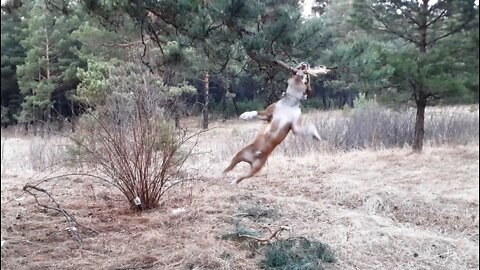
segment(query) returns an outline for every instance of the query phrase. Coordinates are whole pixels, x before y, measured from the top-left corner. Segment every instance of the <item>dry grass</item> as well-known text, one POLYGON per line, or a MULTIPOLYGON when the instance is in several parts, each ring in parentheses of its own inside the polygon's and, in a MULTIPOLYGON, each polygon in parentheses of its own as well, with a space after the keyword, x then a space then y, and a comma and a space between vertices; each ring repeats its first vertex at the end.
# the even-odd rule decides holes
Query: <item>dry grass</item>
MULTIPOLYGON (((59 202, 73 213, 81 223, 97 230, 101 234, 84 236, 84 244, 79 247, 67 233, 64 218, 55 213, 40 211, 31 198, 21 193, 21 187, 41 173, 29 163, 30 148, 35 139, 2 137, 2 168, 1 197, 2 269, 133 269, 143 267, 154 269, 258 269, 262 256, 244 242, 228 240, 222 237, 243 228, 259 232, 264 224, 274 227, 288 225, 293 229, 285 237, 305 237, 330 245, 338 262, 322 265, 327 269, 479 269, 479 158, 478 141, 456 146, 426 146, 423 155, 414 154, 408 149, 361 150, 346 152, 333 152, 324 144, 317 145, 314 151, 297 152, 291 142, 275 152, 264 169, 254 178, 245 180, 238 186, 229 186, 230 179, 214 179, 214 175, 226 165, 235 152, 252 138, 262 123, 233 121, 227 124, 214 123, 215 128, 203 134, 200 146, 189 165, 194 169, 201 169, 205 177, 195 184, 169 193, 160 209, 139 214, 131 211, 121 195, 114 192, 110 187, 96 184, 84 179, 65 178, 43 185, 56 195, 59 202), (172 213, 177 208, 184 208, 186 212, 172 213)), ((246 172, 247 166, 242 164, 231 173, 231 178, 246 172)))

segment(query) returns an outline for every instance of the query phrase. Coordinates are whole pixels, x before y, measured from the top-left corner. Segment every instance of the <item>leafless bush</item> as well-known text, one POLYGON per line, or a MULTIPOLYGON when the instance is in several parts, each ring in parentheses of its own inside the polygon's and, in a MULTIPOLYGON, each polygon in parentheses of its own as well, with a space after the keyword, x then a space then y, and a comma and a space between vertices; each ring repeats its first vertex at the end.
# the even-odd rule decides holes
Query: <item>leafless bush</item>
MULTIPOLYGON (((400 110, 392 110, 372 102, 366 105, 340 112, 329 112, 319 113, 308 120, 314 122, 318 129, 323 142, 319 143, 302 137, 290 137, 280 148, 283 153, 290 155, 302 154, 309 151, 319 151, 323 150, 334 151, 345 151, 368 148, 379 149, 410 146, 413 140, 415 113, 415 108, 408 108, 400 110)), ((473 143, 478 143, 479 137, 479 111, 469 111, 459 107, 446 107, 428 111, 425 121, 425 140, 428 145, 451 145, 473 143)))
POLYGON ((445 108, 430 110, 425 120, 425 137, 427 141, 434 145, 455 144, 460 144, 464 145, 473 142, 478 142, 479 138, 479 112, 466 110, 465 108, 459 107, 454 107, 449 109, 445 108))
POLYGON ((86 113, 79 122, 76 135, 71 138, 74 142, 71 153, 76 163, 85 165, 89 171, 86 175, 107 181, 120 190, 126 197, 133 207, 137 209, 149 209, 158 206, 160 199, 165 192, 176 185, 192 178, 181 169, 196 143, 189 140, 199 134, 190 134, 184 130, 176 130, 171 122, 166 120, 164 109, 169 88, 162 83, 159 77, 150 74, 136 67, 122 67, 114 69, 109 76, 108 83, 110 91, 103 105, 86 113))
POLYGON ((33 169, 39 171, 43 171, 48 169, 52 169, 59 166, 61 167, 68 158, 67 145, 63 143, 61 138, 57 137, 51 137, 47 139, 33 138, 29 148, 29 154, 28 158, 33 169))

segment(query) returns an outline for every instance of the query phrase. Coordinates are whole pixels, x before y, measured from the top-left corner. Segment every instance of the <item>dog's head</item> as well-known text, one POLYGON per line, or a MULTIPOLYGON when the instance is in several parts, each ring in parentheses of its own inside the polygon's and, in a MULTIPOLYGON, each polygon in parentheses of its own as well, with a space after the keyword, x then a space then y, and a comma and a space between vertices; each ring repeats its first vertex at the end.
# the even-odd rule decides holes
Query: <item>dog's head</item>
POLYGON ((305 86, 305 90, 304 92, 308 95, 306 96, 310 96, 312 92, 311 90, 310 79, 310 75, 308 72, 309 68, 310 70, 310 65, 306 62, 302 62, 296 67, 296 71, 293 77, 294 80, 297 84, 301 83, 305 86))
POLYGON ((323 67, 317 67, 311 68, 309 64, 306 62, 302 62, 295 68, 296 72, 294 76, 297 81, 301 81, 305 86, 306 87, 305 92, 307 96, 311 96, 312 92, 311 83, 311 76, 317 76, 321 74, 326 74, 330 71, 328 68, 321 66, 323 67))

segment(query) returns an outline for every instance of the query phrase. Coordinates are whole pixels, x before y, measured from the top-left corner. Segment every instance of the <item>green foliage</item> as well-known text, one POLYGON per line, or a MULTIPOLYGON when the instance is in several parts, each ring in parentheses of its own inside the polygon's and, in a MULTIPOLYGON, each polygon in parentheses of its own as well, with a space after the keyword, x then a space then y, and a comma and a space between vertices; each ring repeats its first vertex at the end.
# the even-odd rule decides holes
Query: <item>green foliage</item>
POLYGON ((359 93, 359 94, 353 101, 354 108, 359 109, 369 108, 377 106, 377 103, 375 98, 371 99, 368 99, 365 93, 359 93))
POLYGON ((83 21, 72 33, 72 37, 80 42, 82 45, 76 52, 77 56, 84 61, 92 60, 95 61, 102 61, 106 62, 113 58, 125 61, 132 60, 132 52, 138 42, 138 36, 133 28, 133 24, 126 18, 122 17, 115 18, 121 21, 119 26, 113 29, 107 26, 103 25, 92 17, 87 17, 87 20, 83 21))
MULTIPOLYGON (((139 68, 134 63, 126 62, 116 59, 112 59, 107 62, 94 61, 92 59, 88 61, 87 69, 77 68, 77 76, 81 81, 77 88, 77 89, 74 99, 90 106, 95 106, 104 104, 106 99, 113 93, 108 89, 113 89, 112 84, 117 75, 118 66, 128 67, 128 71, 123 75, 128 76, 133 76, 133 74, 138 73, 135 77, 138 83, 141 82, 141 73, 149 71, 139 68)), ((176 99, 185 93, 192 93, 197 92, 195 88, 185 82, 174 85, 167 88, 163 87, 163 79, 157 76, 157 80, 150 83, 156 86, 163 89, 163 93, 166 98, 176 99)))
POLYGON ((77 78, 81 81, 77 87, 77 90, 74 96, 74 99, 86 104, 92 105, 101 104, 105 101, 107 93, 107 85, 108 73, 109 69, 116 64, 120 64, 120 61, 113 60, 109 62, 98 62, 93 60, 89 60, 87 64, 87 69, 77 68, 77 78))
POLYGON ((47 113, 47 109, 49 109, 52 104, 50 100, 36 98, 38 96, 26 95, 23 102, 21 106, 22 109, 18 115, 16 115, 16 120, 21 123, 26 123, 41 118, 45 118, 47 113))
POLYGON ((1 124, 7 124, 11 122, 11 113, 9 108, 1 106, 1 124))
MULTIPOLYGON (((259 263, 259 267, 263 269, 296 270, 304 270, 323 269, 323 263, 336 263, 336 258, 330 247, 325 244, 318 241, 308 239, 304 237, 290 237, 286 239, 275 238, 270 243, 263 243, 251 238, 264 238, 266 234, 241 226, 237 222, 235 233, 225 234, 220 238, 227 240, 241 242, 243 248, 252 249, 263 257, 259 263)), ((268 218, 275 217, 276 214, 271 215, 271 212, 276 213, 274 209, 262 209, 255 207, 245 213, 246 216, 250 216, 255 221, 261 216, 268 218)))
POLYGON ((368 36, 362 33, 357 33, 349 40, 345 40, 340 44, 334 47, 329 57, 329 61, 335 63, 341 68, 335 79, 325 81, 325 86, 340 90, 344 90, 354 92, 368 92, 373 93, 378 92, 390 85, 389 79, 395 70, 390 64, 386 63, 386 59, 385 54, 387 50, 386 45, 378 41, 373 40, 368 36))
POLYGON ((393 100, 399 100, 398 96, 405 97, 405 93, 409 92, 417 107, 413 147, 414 151, 421 151, 423 146, 425 109, 428 103, 439 99, 450 100, 468 95, 468 88, 478 92, 478 86, 471 76, 479 77, 478 70, 472 71, 468 67, 476 64, 472 62, 469 50, 476 49, 478 54, 478 48, 472 47, 470 42, 460 42, 468 38, 474 32, 478 32, 478 5, 472 0, 458 0, 430 2, 426 1, 368 0, 354 0, 352 20, 362 28, 379 36, 394 38, 397 43, 395 50, 391 51, 392 65, 396 70, 391 79, 397 83, 386 93, 393 100), (457 45, 462 43, 468 45, 457 45))
POLYGON ((265 269, 306 270, 321 269, 324 262, 328 263, 332 263, 336 261, 334 254, 325 244, 315 241, 311 241, 305 238, 301 237, 299 238, 291 238, 284 240, 279 240, 267 245, 265 252, 265 259, 261 261, 260 266, 265 269))
POLYGON ((177 98, 181 96, 183 94, 192 94, 196 92, 196 89, 192 86, 185 82, 178 84, 175 86, 171 86, 166 94, 168 97, 173 98, 177 98))
MULTIPOLYGON (((90 104, 103 102, 107 97, 108 70, 113 66, 141 62, 152 72, 159 75, 167 85, 172 86, 167 94, 171 102, 167 105, 177 118, 187 93, 189 105, 195 102, 202 103, 201 96, 194 97, 195 92, 201 92, 203 78, 208 71, 212 82, 223 86, 211 87, 210 96, 219 97, 225 89, 237 93, 238 112, 258 109, 278 100, 285 87, 285 80, 288 74, 272 65, 273 58, 292 64, 307 60, 312 66, 323 64, 337 67, 336 71, 322 78, 316 78, 316 91, 323 91, 323 98, 340 107, 359 93, 378 94, 378 101, 397 105, 415 97, 412 84, 416 86, 429 103, 466 103, 479 102, 479 62, 478 5, 474 5, 472 0, 437 1, 429 6, 429 13, 422 12, 421 1, 347 0, 315 0, 317 16, 304 17, 297 0, 267 1, 248 0, 234 1, 163 0, 158 2, 113 0, 68 2, 59 1, 60 10, 42 0, 34 0, 17 7, 13 1, 8 3, 2 11, 2 54, 1 58, 3 123, 13 123, 16 119, 27 121, 50 117, 55 94, 77 88, 74 100, 90 104), (418 21, 422 21, 427 13, 426 51, 422 51, 418 21), (196 88, 186 85, 186 81, 192 83, 196 88)), ((314 98, 304 102, 303 106, 306 110, 320 108, 324 105, 314 98)), ((216 104, 211 98, 210 109, 223 114, 223 103, 216 104)), ((227 116, 237 115, 228 97, 227 116)))
POLYGON ((27 27, 22 30, 25 37, 20 43, 25 50, 26 54, 23 64, 17 66, 18 83, 21 90, 22 94, 27 95, 22 106, 23 112, 19 118, 23 121, 31 121, 39 118, 50 117, 50 109, 53 91, 60 86, 68 84, 76 80, 76 69, 83 64, 75 54, 80 44, 71 36, 71 32, 79 26, 80 20, 77 15, 66 16, 59 14, 52 14, 46 8, 44 1, 37 0, 29 4, 30 10, 26 19, 27 27))
POLYGON ((472 93, 478 92, 478 57, 473 57, 472 52, 478 56, 478 6, 471 1, 442 1, 426 6, 420 2, 398 1, 378 1, 356 0, 354 4, 353 21, 364 29, 375 34, 380 38, 387 37, 397 37, 394 50, 385 51, 386 61, 392 66, 394 71, 390 77, 390 81, 394 87, 388 88, 385 94, 391 95, 391 99, 399 101, 406 96, 402 92, 410 92, 416 100, 431 98, 436 100, 443 99, 447 102, 457 100, 472 101, 472 93))
POLYGON ((4 13, 2 10, 1 21, 1 95, 2 117, 2 124, 9 124, 14 122, 16 114, 19 112, 22 99, 17 81, 16 70, 17 65, 21 64, 24 56, 24 51, 20 44, 22 37, 21 33, 22 22, 19 15, 14 13, 4 13))

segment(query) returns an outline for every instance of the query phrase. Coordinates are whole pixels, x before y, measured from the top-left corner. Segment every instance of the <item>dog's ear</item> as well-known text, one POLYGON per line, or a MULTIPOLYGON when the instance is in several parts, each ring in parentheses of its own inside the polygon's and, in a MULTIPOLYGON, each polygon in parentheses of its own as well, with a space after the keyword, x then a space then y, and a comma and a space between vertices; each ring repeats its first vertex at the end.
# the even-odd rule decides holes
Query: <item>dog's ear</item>
POLYGON ((316 67, 307 69, 305 72, 313 76, 317 76, 323 74, 327 74, 330 70, 327 68, 323 66, 319 67, 316 67))

